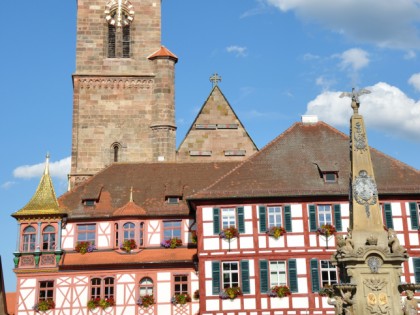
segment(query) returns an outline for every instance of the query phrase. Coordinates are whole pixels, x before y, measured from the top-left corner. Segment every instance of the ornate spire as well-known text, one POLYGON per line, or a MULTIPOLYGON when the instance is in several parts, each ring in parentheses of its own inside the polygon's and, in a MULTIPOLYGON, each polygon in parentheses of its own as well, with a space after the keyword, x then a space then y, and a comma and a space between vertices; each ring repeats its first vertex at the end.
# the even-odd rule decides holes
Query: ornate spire
POLYGON ((49 153, 46 157, 45 168, 44 173, 42 177, 35 193, 31 199, 23 208, 16 212, 12 214, 13 217, 26 216, 30 215, 32 216, 50 214, 61 214, 50 175, 49 174, 49 153))
POLYGON ((354 88, 351 93, 346 92, 342 93, 340 97, 351 97, 352 101, 352 106, 354 113, 351 118, 350 130, 351 140, 351 215, 351 227, 353 231, 360 230, 372 232, 377 231, 383 231, 383 224, 381 212, 379 204, 377 186, 375 180, 368 142, 364 123, 363 116, 358 114, 358 110, 360 106, 359 96, 363 94, 368 94, 370 91, 362 89, 356 92, 354 88))

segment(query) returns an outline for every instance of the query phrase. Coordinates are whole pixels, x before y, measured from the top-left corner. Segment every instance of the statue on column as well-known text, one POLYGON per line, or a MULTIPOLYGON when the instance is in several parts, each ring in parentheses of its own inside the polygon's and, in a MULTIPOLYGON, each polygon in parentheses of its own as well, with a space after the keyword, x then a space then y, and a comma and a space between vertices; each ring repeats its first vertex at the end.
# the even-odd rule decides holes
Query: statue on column
POLYGON ((353 310, 353 306, 354 302, 351 298, 352 296, 352 292, 350 291, 346 291, 345 294, 341 288, 339 291, 341 296, 335 295, 332 300, 329 296, 326 302, 330 305, 333 305, 335 308, 335 314, 338 315, 352 315, 354 314, 353 310))
POLYGON ((418 304, 420 301, 415 298, 414 297, 414 292, 410 290, 407 290, 406 293, 407 296, 403 304, 403 314, 406 315, 417 315, 418 313, 418 308, 419 310, 418 304))

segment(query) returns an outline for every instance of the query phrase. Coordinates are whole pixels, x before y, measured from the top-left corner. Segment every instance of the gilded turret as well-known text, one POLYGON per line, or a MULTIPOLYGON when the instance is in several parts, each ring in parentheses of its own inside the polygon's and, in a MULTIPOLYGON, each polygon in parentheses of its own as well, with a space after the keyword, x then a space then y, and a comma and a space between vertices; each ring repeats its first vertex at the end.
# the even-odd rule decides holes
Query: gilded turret
POLYGON ((12 216, 16 218, 23 217, 31 216, 50 215, 56 215, 63 214, 60 210, 52 182, 49 172, 49 154, 46 157, 45 169, 42 177, 35 193, 31 199, 23 208, 12 214, 12 216))

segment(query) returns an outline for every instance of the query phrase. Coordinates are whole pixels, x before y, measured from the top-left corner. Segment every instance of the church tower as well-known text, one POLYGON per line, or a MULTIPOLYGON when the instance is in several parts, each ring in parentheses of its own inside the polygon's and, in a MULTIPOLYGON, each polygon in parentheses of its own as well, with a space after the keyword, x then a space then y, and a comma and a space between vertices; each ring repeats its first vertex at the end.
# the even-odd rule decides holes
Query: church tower
POLYGON ((177 57, 161 45, 161 0, 78 0, 77 27, 76 70, 73 76, 74 99, 73 104, 72 155, 70 182, 72 187, 84 181, 108 165, 115 162, 132 162, 175 161, 175 132, 174 73, 177 57))

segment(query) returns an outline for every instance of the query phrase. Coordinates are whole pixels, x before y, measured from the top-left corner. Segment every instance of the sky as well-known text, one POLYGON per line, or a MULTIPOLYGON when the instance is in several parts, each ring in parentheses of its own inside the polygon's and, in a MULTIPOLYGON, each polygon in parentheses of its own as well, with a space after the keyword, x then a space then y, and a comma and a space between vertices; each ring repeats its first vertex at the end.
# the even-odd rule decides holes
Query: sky
MULTIPOLYGON (((179 145, 211 90, 210 76, 216 72, 223 78, 219 86, 257 146, 261 148, 296 122, 300 122, 302 115, 318 115, 319 119, 348 134, 351 111, 350 98, 339 98, 341 92, 364 88, 372 92, 360 97, 361 105, 359 112, 365 117, 369 145, 419 170, 420 161, 420 4, 418 0, 385 1, 381 0, 218 0, 162 0, 162 44, 179 57, 176 67, 176 107, 177 141, 179 145)), ((45 155, 49 152, 51 156, 50 168, 57 195, 66 192, 71 150, 72 104, 72 74, 75 70, 76 0, 44 0, 40 1, 7 1, 3 2, 3 26, 0 30, 0 80, 1 102, 0 110, 3 151, 0 166, 0 234, 2 239, 0 249, 7 291, 15 291, 15 277, 13 273, 13 254, 16 244, 17 224, 10 214, 22 208, 30 199, 35 191, 44 168, 45 155)))

